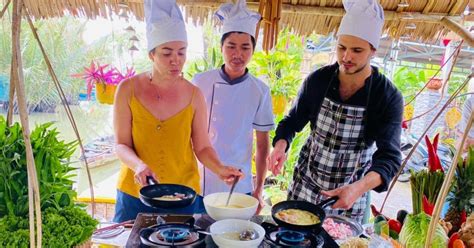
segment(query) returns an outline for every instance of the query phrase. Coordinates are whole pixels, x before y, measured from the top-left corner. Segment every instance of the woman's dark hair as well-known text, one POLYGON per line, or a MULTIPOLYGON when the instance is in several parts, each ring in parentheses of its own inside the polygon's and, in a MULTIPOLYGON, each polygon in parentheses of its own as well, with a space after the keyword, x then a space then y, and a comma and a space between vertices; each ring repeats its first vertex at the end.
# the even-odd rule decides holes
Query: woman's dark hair
MULTIPOLYGON (((233 32, 228 32, 223 35, 222 34, 221 41, 221 47, 223 46, 224 42, 228 36, 229 36, 233 33, 244 34, 248 34, 243 32, 231 31, 233 32)), ((256 43, 255 38, 251 35, 250 34, 252 46, 253 50, 255 50, 256 43)))

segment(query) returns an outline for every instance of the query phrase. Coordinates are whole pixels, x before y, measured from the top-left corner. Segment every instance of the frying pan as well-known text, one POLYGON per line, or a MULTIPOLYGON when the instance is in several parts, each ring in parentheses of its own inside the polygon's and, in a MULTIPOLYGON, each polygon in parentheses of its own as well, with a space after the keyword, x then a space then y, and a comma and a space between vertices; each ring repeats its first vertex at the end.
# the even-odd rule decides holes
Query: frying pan
POLYGON ((316 205, 305 201, 294 201, 296 200, 285 201, 275 204, 272 208, 272 218, 279 226, 295 230, 313 230, 318 233, 322 230, 322 224, 326 216, 324 209, 326 207, 334 204, 339 198, 338 196, 334 196, 323 201, 316 205), (277 217, 276 218, 276 214, 281 211, 288 209, 293 209, 304 210, 309 212, 315 215, 320 219, 320 223, 309 225, 298 225, 289 223, 282 220, 277 217))
POLYGON ((145 186, 140 189, 140 200, 146 205, 151 207, 160 208, 180 208, 185 207, 191 205, 194 201, 196 197, 196 192, 191 188, 183 185, 175 184, 159 184, 153 177, 149 176, 146 178, 149 185, 145 186), (173 201, 159 200, 155 198, 157 198, 166 195, 174 195, 175 193, 184 194, 185 198, 181 200, 173 201))

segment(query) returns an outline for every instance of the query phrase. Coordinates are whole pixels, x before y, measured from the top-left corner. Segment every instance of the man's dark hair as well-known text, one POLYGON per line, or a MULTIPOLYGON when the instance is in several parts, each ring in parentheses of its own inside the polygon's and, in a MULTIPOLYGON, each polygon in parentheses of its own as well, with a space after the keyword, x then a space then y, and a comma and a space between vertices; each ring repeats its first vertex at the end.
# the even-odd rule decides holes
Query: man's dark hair
MULTIPOLYGON (((248 34, 243 32, 231 31, 233 32, 228 32, 223 35, 222 34, 221 41, 221 47, 223 46, 224 42, 228 36, 229 36, 233 33, 244 34, 248 34)), ((252 47, 255 52, 256 43, 255 38, 251 35, 250 34, 251 39, 252 47)))

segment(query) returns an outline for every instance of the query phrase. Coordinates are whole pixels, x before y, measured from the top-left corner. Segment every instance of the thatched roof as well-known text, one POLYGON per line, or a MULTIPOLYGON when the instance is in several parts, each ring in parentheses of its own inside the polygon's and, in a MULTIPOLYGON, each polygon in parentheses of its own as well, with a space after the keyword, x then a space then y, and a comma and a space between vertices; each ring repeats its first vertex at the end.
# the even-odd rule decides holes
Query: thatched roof
MULTIPOLYGON (((449 31, 446 22, 455 23, 460 23, 462 14, 470 0, 379 0, 384 8, 386 20, 384 28, 386 34, 393 38, 407 37, 427 42, 434 41, 449 31), (407 2, 409 7, 400 7, 399 2, 407 2), (413 27, 413 23, 417 26, 413 29, 406 28, 408 24, 413 27)), ((306 35, 313 32, 326 35, 336 30, 344 13, 341 0, 261 0, 263 5, 271 5, 277 3, 282 3, 279 9, 281 16, 278 27, 287 26, 300 34, 306 35)), ((120 13, 121 9, 127 9, 140 20, 144 17, 143 0, 23 0, 30 14, 36 18, 45 18, 62 16, 68 13, 93 19, 99 16, 108 18, 111 12, 120 13)), ((208 17, 224 0, 177 0, 184 9, 186 15, 198 22, 208 17)), ((247 0, 249 7, 258 10, 260 0, 247 0)), ((266 20, 267 24, 274 20, 266 20)), ((0 2, 6 2, 9 0, 0 0, 0 2)))

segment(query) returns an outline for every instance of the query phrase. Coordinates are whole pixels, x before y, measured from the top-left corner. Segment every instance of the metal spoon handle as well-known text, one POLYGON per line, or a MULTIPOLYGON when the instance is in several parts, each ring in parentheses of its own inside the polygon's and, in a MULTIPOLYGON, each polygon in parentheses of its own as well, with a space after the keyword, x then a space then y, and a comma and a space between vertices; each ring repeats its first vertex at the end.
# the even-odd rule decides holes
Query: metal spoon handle
POLYGON ((225 207, 226 205, 227 207, 230 201, 231 197, 231 196, 237 183, 239 180, 239 176, 236 176, 230 190, 229 195, 227 199, 225 207))

